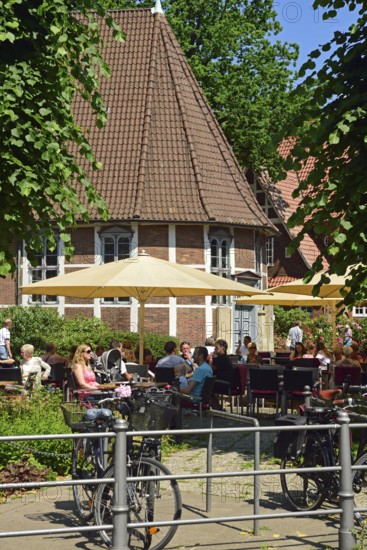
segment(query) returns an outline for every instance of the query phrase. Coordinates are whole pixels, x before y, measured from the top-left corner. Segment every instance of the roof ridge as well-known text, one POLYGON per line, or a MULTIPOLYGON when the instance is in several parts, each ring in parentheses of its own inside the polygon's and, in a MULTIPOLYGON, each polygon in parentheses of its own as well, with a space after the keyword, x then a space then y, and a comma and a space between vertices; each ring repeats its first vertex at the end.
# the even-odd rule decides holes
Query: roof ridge
MULTIPOLYGON (((179 45, 168 23, 162 27, 162 35, 163 43, 166 49, 168 66, 174 86, 178 106, 181 114, 182 122, 187 140, 190 155, 194 172, 194 175, 198 191, 199 198, 203 208, 210 221, 215 221, 215 217, 211 212, 208 204, 205 198, 203 184, 203 178, 200 170, 197 152, 195 146, 195 142, 192 136, 190 129, 179 83, 177 81, 176 74, 172 67, 172 62, 169 50, 170 45, 177 51, 174 45, 175 41, 179 47, 179 45), (167 39, 174 37, 174 42, 171 40, 167 41, 167 39)), ((181 67, 186 75, 187 62, 182 63, 180 54, 177 57, 181 67)))
POLYGON ((152 41, 150 53, 149 66, 149 70, 147 86, 147 92, 145 104, 141 148, 141 152, 139 162, 135 205, 133 211, 133 218, 140 218, 142 206, 145 180, 146 166, 148 154, 149 135, 151 127, 153 95, 154 91, 154 84, 156 72, 156 55, 158 44, 159 23, 161 19, 159 16, 154 16, 153 23, 152 41))
MULTIPOLYGON (((233 179, 235 185, 242 198, 246 201, 247 197, 243 190, 239 184, 239 180, 241 179, 245 180, 252 195, 254 195, 247 179, 244 174, 228 140, 215 115, 202 89, 198 83, 195 74, 188 62, 181 64, 186 75, 188 71, 191 77, 197 85, 194 89, 194 93, 200 105, 200 99, 205 107, 202 112, 215 139, 222 157, 233 179), (233 171, 233 166, 228 160, 228 154, 234 164, 237 168, 236 172, 233 171), (224 143, 228 143, 228 147, 224 147, 224 143), (218 139, 218 134, 220 135, 221 139, 218 139)), ((246 203, 249 209, 257 216, 261 216, 266 219, 266 222, 269 222, 256 199, 253 203, 255 209, 247 201, 246 203)), ((174 34, 170 27, 169 28, 174 36, 174 34)), ((182 51, 179 52, 184 55, 182 51)))

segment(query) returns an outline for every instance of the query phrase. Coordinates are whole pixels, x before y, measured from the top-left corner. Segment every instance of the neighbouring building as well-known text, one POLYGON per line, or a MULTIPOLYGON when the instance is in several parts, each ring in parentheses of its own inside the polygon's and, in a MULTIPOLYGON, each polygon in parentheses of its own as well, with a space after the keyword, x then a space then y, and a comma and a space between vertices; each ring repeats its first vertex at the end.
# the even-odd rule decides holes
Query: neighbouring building
MULTIPOLYGON (((126 258, 143 249, 151 255, 235 279, 260 288, 267 288, 267 266, 266 243, 278 233, 252 192, 203 94, 172 31, 160 10, 114 10, 113 17, 126 33, 126 42, 122 44, 113 40, 108 28, 102 25, 105 58, 111 69, 111 77, 102 83, 102 92, 108 109, 108 122, 102 130, 95 127, 90 107, 79 100, 75 107, 76 117, 81 126, 89 130, 89 141, 103 167, 98 173, 91 174, 92 181, 107 203, 110 218, 107 223, 95 215, 91 224, 82 223, 71 233, 76 252, 71 262, 66 262, 61 243, 56 251, 49 252, 46 240, 37 268, 32 268, 19 245, 19 268, 16 276, 1 282, 1 305, 19 303, 25 305, 40 303, 70 317, 79 314, 101 317, 118 330, 137 331, 138 305, 136 300, 111 298, 86 301, 71 298, 43 296, 23 296, 18 292, 21 285, 96 264, 126 258)), ((261 349, 267 349, 271 338, 271 320, 258 316, 256 307, 235 307, 233 297, 152 299, 146 307, 145 327, 147 331, 178 336, 199 344, 208 336, 225 337, 233 348, 237 339, 248 333, 258 342, 261 349)))

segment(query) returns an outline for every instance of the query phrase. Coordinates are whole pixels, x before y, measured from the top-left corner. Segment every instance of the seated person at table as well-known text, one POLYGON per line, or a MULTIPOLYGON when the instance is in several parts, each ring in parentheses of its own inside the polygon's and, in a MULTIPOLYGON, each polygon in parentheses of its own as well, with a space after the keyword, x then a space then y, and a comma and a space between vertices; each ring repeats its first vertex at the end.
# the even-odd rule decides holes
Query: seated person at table
POLYGON ((214 347, 214 354, 210 354, 209 363, 211 364, 213 372, 217 379, 215 386, 214 393, 220 393, 221 389, 219 385, 220 384, 219 380, 229 382, 232 380, 234 367, 233 366, 230 358, 227 354, 228 345, 226 341, 222 339, 216 339, 214 347))
POLYGON ((121 348, 123 360, 130 363, 137 363, 137 358, 132 348, 133 346, 132 342, 129 340, 124 340, 122 344, 122 348, 121 348))
POLYGON ((53 343, 49 343, 45 345, 45 353, 41 357, 42 360, 50 365, 52 365, 58 363, 62 363, 65 365, 67 364, 68 360, 67 358, 58 354, 57 355, 56 345, 53 343))
POLYGON ((176 343, 172 341, 168 341, 164 346, 164 351, 165 349, 166 356, 158 361, 156 368, 167 368, 171 367, 172 368, 178 365, 183 363, 182 357, 176 355, 176 351, 177 347, 176 343))
POLYGON ((190 346, 191 346, 190 342, 184 341, 180 343, 180 348, 181 356, 182 360, 186 362, 191 372, 192 371, 194 370, 194 362, 193 358, 191 354, 191 350, 190 346))
POLYGON ((236 355, 241 355, 244 363, 245 362, 246 363, 248 355, 248 345, 251 341, 251 337, 247 335, 248 336, 244 336, 243 340, 243 344, 241 346, 241 342, 239 339, 238 345, 235 351, 236 355))
POLYGON ((319 360, 321 368, 322 367, 328 367, 332 360, 332 355, 325 345, 322 341, 318 341, 316 344, 316 353, 315 357, 319 360))
POLYGON ((183 388, 187 388, 189 383, 189 381, 187 377, 186 376, 188 372, 189 368, 187 367, 189 366, 184 363, 175 366, 174 369, 176 381, 178 384, 179 389, 181 392, 183 388))
POLYGON ((304 358, 311 359, 315 358, 315 354, 317 353, 316 349, 313 343, 309 343, 306 352, 303 357, 304 358))
POLYGON ((291 360, 303 358, 306 353, 306 349, 303 343, 301 342, 296 342, 295 344, 295 348, 290 354, 290 358, 291 360))
POLYGON ((360 352, 360 349, 357 343, 353 342, 350 347, 352 348, 353 352, 351 356, 351 359, 355 361, 358 361, 359 364, 363 363, 364 359, 360 352))
POLYGON ((351 346, 344 346, 343 348, 343 352, 344 358, 334 363, 335 366, 361 366, 359 362, 352 359, 353 350, 351 346))
POLYGON ((20 364, 22 375, 23 384, 27 384, 30 375, 36 375, 33 383, 33 387, 39 386, 42 380, 47 380, 49 376, 51 370, 51 366, 45 362, 39 357, 34 357, 34 346, 30 344, 24 344, 21 349, 22 360, 20 364))
POLYGON ((191 395, 194 397, 201 397, 201 395, 205 379, 214 375, 211 366, 205 361, 208 356, 208 351, 206 347, 202 346, 197 346, 194 351, 194 360, 197 367, 189 381, 187 388, 180 388, 181 393, 191 395))
POLYGON ((251 341, 248 345, 248 354, 246 362, 248 364, 255 364, 259 366, 261 362, 261 358, 258 356, 257 351, 257 347, 255 343, 251 341))
POLYGON ((86 344, 81 344, 77 349, 74 356, 72 363, 72 373, 74 377, 77 389, 89 390, 88 391, 98 390, 99 386, 96 380, 96 376, 92 368, 91 369, 90 359, 92 351, 90 347, 86 344))

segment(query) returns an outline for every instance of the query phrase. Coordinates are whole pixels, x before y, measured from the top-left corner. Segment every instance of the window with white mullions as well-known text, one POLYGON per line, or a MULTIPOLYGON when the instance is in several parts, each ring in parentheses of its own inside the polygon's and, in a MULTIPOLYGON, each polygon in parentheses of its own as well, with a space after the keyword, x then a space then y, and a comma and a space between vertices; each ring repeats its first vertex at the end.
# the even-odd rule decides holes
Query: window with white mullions
MULTIPOLYGON (((226 278, 230 279, 230 246, 231 238, 215 237, 210 238, 211 262, 211 273, 226 278)), ((225 304, 229 303, 229 297, 223 296, 212 296, 212 304, 225 304)))
MULTIPOLYGON (((130 257, 131 245, 131 234, 125 230, 113 229, 114 228, 107 230, 101 234, 102 256, 103 263, 108 263, 125 259, 130 257)), ((130 299, 128 298, 117 298, 112 297, 110 298, 104 298, 103 303, 113 304, 114 303, 129 303, 130 299)))
POLYGON ((267 266, 273 266, 274 264, 274 237, 268 237, 266 241, 266 258, 267 266))
POLYGON ((353 317, 367 317, 367 307, 358 306, 354 306, 356 307, 353 307, 353 314, 352 312, 353 317))
MULTIPOLYGON (((33 283, 49 279, 58 275, 59 270, 58 266, 59 244, 58 238, 56 238, 57 244, 55 248, 51 249, 48 239, 44 237, 43 242, 43 250, 36 255, 37 265, 34 267, 30 265, 30 282, 33 283)), ((58 302, 58 297, 46 295, 32 295, 29 299, 30 303, 35 303, 50 304, 58 302)))

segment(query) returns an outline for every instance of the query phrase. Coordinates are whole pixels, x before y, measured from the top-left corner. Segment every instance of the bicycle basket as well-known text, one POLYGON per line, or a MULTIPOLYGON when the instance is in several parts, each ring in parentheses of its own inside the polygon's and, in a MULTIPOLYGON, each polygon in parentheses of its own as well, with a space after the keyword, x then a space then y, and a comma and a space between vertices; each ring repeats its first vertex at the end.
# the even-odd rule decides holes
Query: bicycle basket
MULTIPOLYGON (((297 431, 283 431, 278 433, 274 441, 273 452, 274 458, 285 459, 294 459, 298 457, 302 450, 305 438, 306 431, 302 430, 297 431)), ((282 426, 287 426, 291 425, 296 426, 306 425, 306 417, 294 415, 285 415, 275 419, 275 425, 282 426)))
POLYGON ((71 402, 69 403, 65 403, 61 405, 62 413, 63 411, 64 421, 66 425, 75 430, 75 424, 83 423, 84 418, 88 408, 84 406, 79 402, 71 402))
POLYGON ((134 409, 131 420, 133 429, 138 431, 149 430, 164 430, 169 428, 174 417, 177 411, 176 407, 171 404, 172 398, 172 394, 163 393, 159 394, 147 394, 134 398, 134 409))

